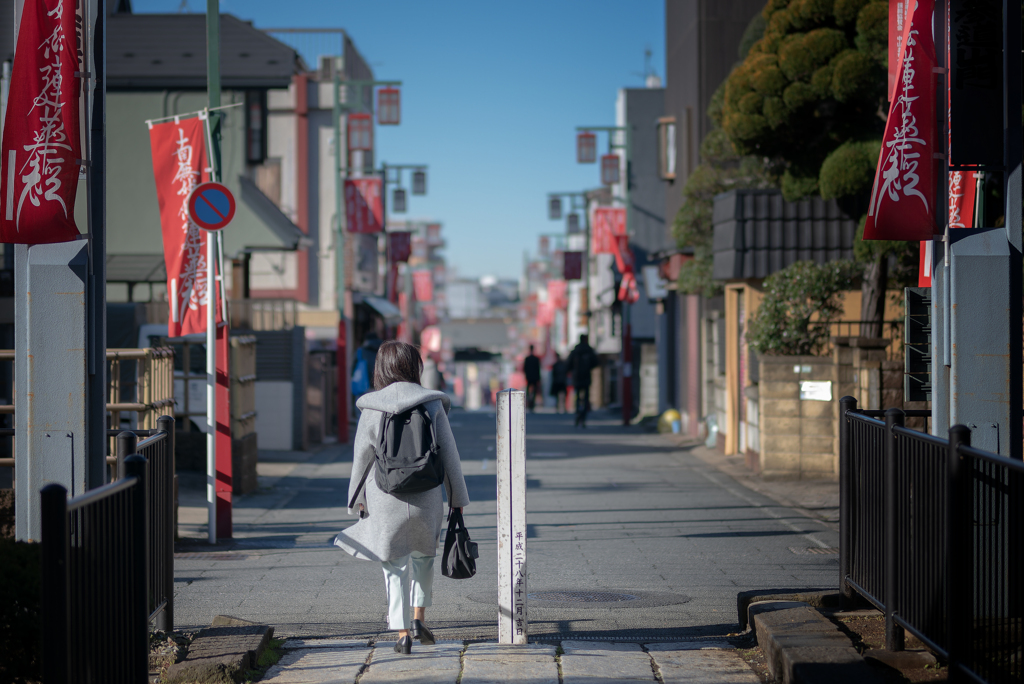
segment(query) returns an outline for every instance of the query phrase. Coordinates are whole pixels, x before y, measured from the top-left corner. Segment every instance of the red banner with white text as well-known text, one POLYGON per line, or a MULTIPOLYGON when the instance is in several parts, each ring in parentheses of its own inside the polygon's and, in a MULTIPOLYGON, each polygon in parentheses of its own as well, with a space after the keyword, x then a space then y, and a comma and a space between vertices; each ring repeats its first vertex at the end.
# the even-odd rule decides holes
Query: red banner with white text
POLYGON ((635 275, 635 263, 634 256, 628 244, 628 235, 616 236, 613 242, 613 247, 616 265, 622 276, 617 300, 635 303, 640 298, 635 275))
POLYGON ((384 230, 383 221, 382 182, 380 177, 366 177, 345 180, 344 185, 345 209, 348 232, 355 233, 376 233, 384 230))
MULTIPOLYGON (((210 234, 193 223, 188 216, 187 199, 196 185, 210 180, 205 142, 204 119, 194 117, 178 121, 150 125, 151 147, 162 231, 169 303, 168 335, 172 337, 205 332, 209 299, 207 244, 210 234)), ((221 307, 215 303, 217 321, 222 322, 221 307)))
POLYGON ((11 78, 2 144, 0 194, 0 242, 24 244, 58 243, 77 239, 79 234, 74 217, 79 172, 78 161, 82 159, 79 116, 82 81, 75 75, 81 71, 78 55, 79 34, 76 26, 77 0, 25 0, 11 78))
POLYGON ((936 176, 935 154, 939 151, 935 126, 935 75, 936 55, 931 26, 934 0, 917 0, 915 7, 911 8, 904 26, 902 52, 894 96, 890 106, 864 231, 864 240, 931 240, 933 232, 935 211, 933 199, 936 176))
POLYGON ((599 207, 594 210, 591 224, 592 228, 591 250, 592 254, 615 254, 615 237, 626 235, 626 212, 624 208, 614 207, 599 207))
POLYGON ((416 301, 421 302, 429 302, 433 300, 433 275, 431 271, 425 270, 415 271, 412 274, 413 287, 416 301))

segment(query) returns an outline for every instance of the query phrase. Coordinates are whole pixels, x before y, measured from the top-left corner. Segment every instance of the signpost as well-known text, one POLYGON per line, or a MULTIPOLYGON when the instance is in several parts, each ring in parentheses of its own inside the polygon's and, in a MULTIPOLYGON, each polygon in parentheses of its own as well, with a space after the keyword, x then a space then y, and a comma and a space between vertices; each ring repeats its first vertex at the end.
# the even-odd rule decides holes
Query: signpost
POLYGON ((498 547, 499 600, 499 644, 527 644, 529 635, 527 601, 527 583, 528 575, 527 556, 525 418, 525 391, 509 389, 498 392, 496 416, 497 431, 498 547))
POLYGON ((208 295, 206 329, 207 343, 207 416, 209 431, 207 435, 207 491, 209 538, 210 543, 216 543, 217 539, 217 406, 217 296, 219 291, 216 278, 217 253, 214 232, 222 229, 228 225, 234 216, 236 205, 233 195, 227 187, 218 182, 208 182, 197 185, 190 194, 187 202, 189 217, 195 224, 207 231, 207 291, 208 295))

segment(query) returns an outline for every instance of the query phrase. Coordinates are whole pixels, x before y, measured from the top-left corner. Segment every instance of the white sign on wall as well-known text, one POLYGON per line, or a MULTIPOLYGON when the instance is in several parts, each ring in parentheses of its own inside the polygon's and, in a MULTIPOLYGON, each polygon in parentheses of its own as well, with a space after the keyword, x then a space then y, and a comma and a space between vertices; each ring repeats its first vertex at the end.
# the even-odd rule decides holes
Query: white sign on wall
POLYGON ((831 381, 800 381, 800 400, 827 401, 832 401, 832 385, 831 381))

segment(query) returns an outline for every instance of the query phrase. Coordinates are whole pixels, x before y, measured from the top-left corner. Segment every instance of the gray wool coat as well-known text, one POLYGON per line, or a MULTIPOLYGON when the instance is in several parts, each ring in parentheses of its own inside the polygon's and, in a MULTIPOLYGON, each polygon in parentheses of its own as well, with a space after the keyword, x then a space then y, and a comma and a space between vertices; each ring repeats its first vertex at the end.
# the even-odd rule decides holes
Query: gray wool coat
POLYGON ((441 460, 445 473, 444 489, 452 507, 465 507, 469 502, 468 491, 461 469, 460 457, 447 417, 451 399, 442 392, 426 389, 415 383, 400 382, 360 397, 356 405, 362 410, 355 438, 353 465, 347 502, 355 502, 349 514, 360 514, 360 520, 337 535, 334 543, 356 558, 378 561, 392 561, 416 551, 428 556, 435 556, 444 515, 441 486, 425 492, 396 495, 383 492, 377 487, 372 467, 363 487, 359 487, 360 480, 367 467, 372 465, 382 411, 399 413, 422 404, 433 422, 441 460), (359 503, 364 505, 365 512, 359 513, 359 503))

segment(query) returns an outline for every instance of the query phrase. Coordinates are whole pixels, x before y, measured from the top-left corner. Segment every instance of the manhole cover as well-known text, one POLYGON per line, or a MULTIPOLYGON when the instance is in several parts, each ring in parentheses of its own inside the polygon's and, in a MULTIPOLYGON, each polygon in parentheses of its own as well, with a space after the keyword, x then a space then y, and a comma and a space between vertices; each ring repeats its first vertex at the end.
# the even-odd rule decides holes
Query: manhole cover
POLYGON ((528 599, 532 600, 552 602, 580 602, 584 603, 629 601, 638 600, 639 596, 631 594, 604 592, 564 591, 547 591, 547 592, 528 593, 528 599))

